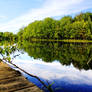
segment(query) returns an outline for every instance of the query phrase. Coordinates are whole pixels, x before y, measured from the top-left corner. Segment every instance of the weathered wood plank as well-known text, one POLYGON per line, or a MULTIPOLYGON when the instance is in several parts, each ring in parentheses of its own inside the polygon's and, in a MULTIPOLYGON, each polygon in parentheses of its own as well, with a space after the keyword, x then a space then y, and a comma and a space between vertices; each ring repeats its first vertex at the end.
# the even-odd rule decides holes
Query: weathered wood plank
POLYGON ((25 78, 22 76, 20 72, 16 71, 11 68, 6 64, 2 62, 0 62, 0 92, 44 92, 42 90, 37 87, 37 86, 30 82, 25 78))

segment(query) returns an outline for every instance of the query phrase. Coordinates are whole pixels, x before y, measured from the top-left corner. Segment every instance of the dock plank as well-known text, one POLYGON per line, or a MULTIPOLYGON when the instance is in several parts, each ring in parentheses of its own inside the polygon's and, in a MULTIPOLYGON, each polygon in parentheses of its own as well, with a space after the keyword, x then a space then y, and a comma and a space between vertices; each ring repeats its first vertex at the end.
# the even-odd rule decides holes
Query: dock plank
POLYGON ((11 68, 6 64, 2 62, 0 62, 0 92, 44 92, 42 90, 32 83, 27 80, 24 76, 22 76, 20 72, 15 70, 11 68))

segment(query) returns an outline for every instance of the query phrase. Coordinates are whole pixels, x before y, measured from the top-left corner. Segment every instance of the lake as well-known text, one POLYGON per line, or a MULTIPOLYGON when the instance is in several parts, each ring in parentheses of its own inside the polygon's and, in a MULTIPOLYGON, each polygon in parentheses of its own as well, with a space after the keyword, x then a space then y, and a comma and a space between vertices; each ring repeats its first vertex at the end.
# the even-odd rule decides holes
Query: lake
MULTIPOLYGON (((52 88, 54 92, 92 92, 92 44, 86 43, 73 43, 55 42, 31 42, 23 41, 25 42, 21 42, 17 43, 18 45, 19 50, 23 52, 24 53, 19 55, 21 56, 16 57, 13 61, 16 65, 20 67, 29 73, 37 76, 47 85, 51 85, 52 88)), ((38 80, 22 72, 22 73, 27 79, 35 84, 46 92, 49 92, 38 80)), ((17 51, 13 54, 18 54, 21 53, 17 51)))

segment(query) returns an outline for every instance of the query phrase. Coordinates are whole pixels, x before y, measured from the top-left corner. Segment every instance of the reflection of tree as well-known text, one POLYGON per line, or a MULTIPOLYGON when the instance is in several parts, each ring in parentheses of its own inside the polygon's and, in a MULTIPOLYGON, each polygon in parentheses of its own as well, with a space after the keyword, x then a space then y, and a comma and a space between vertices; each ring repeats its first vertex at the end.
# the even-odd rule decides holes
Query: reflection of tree
POLYGON ((53 62, 54 60, 58 60, 61 64, 66 65, 70 65, 71 63, 76 67, 79 69, 84 69, 88 70, 88 69, 92 68, 91 64, 92 58, 89 63, 88 65, 87 63, 92 56, 92 46, 89 44, 82 44, 84 43, 78 44, 80 43, 76 44, 78 43, 74 44, 65 43, 53 42, 55 43, 51 42, 31 42, 31 43, 26 41, 24 42, 22 42, 21 45, 19 44, 20 45, 20 49, 22 49, 26 52, 27 52, 29 56, 36 58, 34 59, 41 58, 43 61, 48 62, 53 62))

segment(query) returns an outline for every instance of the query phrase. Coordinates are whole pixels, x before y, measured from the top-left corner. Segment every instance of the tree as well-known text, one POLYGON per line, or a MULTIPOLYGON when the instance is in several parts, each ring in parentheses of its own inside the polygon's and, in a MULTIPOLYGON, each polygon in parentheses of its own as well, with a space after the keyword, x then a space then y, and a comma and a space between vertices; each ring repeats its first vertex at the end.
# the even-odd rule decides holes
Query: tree
POLYGON ((70 36, 69 32, 70 34, 71 24, 73 21, 73 20, 71 16, 66 16, 64 17, 60 20, 60 26, 61 34, 62 38, 67 38, 67 40, 70 36))
POLYGON ((73 18, 70 16, 65 16, 60 19, 61 20, 56 20, 52 18, 48 18, 50 17, 43 19, 45 20, 35 21, 33 22, 28 25, 27 27, 21 28, 17 35, 18 35, 18 38, 23 40, 24 38, 25 40, 32 39, 36 39, 34 40, 39 39, 86 39, 91 40, 92 38, 92 13, 86 12, 88 13, 81 13, 78 15, 77 15, 73 18))

